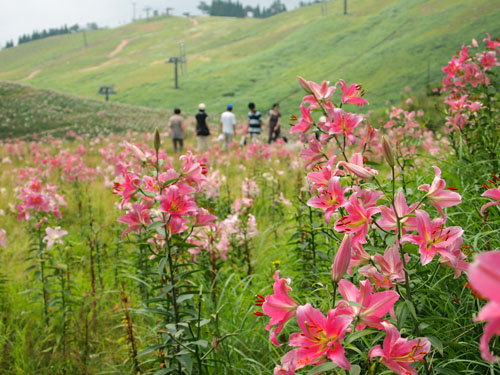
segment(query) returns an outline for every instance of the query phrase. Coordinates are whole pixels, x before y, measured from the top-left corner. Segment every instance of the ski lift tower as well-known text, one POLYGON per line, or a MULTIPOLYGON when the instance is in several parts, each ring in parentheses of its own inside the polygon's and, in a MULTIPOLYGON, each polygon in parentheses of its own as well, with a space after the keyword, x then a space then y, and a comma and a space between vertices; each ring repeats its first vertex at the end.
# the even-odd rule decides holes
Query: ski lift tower
POLYGON ((174 64, 174 68, 175 84, 174 88, 177 89, 179 88, 178 83, 178 70, 180 64, 180 69, 182 74, 183 73, 187 72, 187 61, 185 51, 185 46, 183 42, 182 41, 179 45, 180 49, 180 53, 179 56, 170 57, 167 61, 167 63, 172 63, 174 64))
POLYGON ((105 95, 105 98, 106 102, 109 101, 109 95, 113 95, 117 94, 114 89, 114 85, 106 85, 104 86, 100 86, 98 93, 99 94, 105 95))

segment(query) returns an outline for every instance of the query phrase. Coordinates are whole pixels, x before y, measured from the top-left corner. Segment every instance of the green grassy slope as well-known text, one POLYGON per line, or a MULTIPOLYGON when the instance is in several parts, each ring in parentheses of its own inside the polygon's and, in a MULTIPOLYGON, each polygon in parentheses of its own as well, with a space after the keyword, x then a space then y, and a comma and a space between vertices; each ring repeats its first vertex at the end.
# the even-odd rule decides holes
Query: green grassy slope
POLYGON ((4 81, 0 81, 0 139, 12 137, 20 138, 47 135, 60 136, 69 131, 94 135, 114 133, 130 129, 140 131, 152 131, 156 125, 163 130, 166 126, 168 111, 158 110, 118 103, 109 103, 62 94, 51 90, 38 90, 33 87, 4 81))
POLYGON ((78 95, 97 98, 99 84, 114 84, 118 93, 112 100, 156 108, 172 108, 178 105, 191 114, 199 102, 207 102, 209 112, 221 111, 226 103, 233 102, 237 114, 244 115, 248 101, 254 100, 261 109, 267 109, 275 101, 281 102, 284 114, 295 112, 301 97, 295 78, 298 74, 312 80, 327 79, 334 82, 341 77, 350 82, 354 81, 363 85, 374 108, 382 106, 387 99, 397 100, 404 86, 422 90, 427 80, 427 64, 431 66, 431 81, 438 82, 441 76, 440 68, 461 45, 473 38, 482 39, 486 32, 500 36, 500 2, 494 0, 349 0, 349 15, 342 15, 342 1, 330 2, 328 16, 321 16, 320 5, 306 7, 263 20, 208 17, 197 18, 197 26, 187 18, 165 17, 139 21, 119 28, 88 33, 89 48, 84 49, 82 34, 53 37, 0 51, 0 80, 23 80, 38 70, 36 75, 24 81, 40 88, 51 88, 78 95), (181 77, 181 90, 173 90, 173 66, 164 62, 170 56, 178 54, 178 44, 185 41, 188 57, 188 73, 181 77), (125 38, 130 40, 121 52, 109 58, 110 54, 125 38))

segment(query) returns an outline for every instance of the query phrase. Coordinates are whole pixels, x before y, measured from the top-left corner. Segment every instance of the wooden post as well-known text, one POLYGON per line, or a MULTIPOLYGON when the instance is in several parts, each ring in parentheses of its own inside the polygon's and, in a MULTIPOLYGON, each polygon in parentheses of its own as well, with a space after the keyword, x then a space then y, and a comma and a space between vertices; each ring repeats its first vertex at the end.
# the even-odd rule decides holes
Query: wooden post
POLYGON ((347 15, 347 0, 344 0, 344 15, 347 15))

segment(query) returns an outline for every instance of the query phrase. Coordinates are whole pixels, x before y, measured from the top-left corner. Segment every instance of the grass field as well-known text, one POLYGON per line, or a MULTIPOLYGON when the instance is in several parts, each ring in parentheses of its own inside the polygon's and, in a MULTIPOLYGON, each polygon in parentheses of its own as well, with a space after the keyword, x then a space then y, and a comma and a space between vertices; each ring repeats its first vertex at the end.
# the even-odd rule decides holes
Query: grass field
POLYGON ((68 132, 95 134, 106 134, 119 132, 127 130, 149 130, 156 126, 160 128, 166 124, 168 113, 167 111, 116 103, 105 103, 92 99, 86 99, 74 96, 62 94, 52 90, 38 90, 30 86, 4 81, 0 81, 0 138, 15 138, 34 137, 46 135, 61 136, 68 132))
POLYGON ((177 17, 161 17, 138 21, 119 28, 87 32, 89 47, 84 49, 82 33, 53 37, 0 51, 0 79, 29 83, 38 88, 49 88, 76 95, 104 100, 96 94, 100 85, 114 84, 118 93, 112 100, 135 105, 168 109, 179 106, 189 113, 194 113, 198 102, 207 102, 209 112, 221 112, 228 101, 235 105, 235 113, 241 116, 246 113, 246 104, 253 99, 261 110, 267 110, 273 102, 280 102, 286 116, 294 111, 301 98, 295 79, 298 74, 312 80, 343 78, 347 81, 356 80, 368 91, 372 109, 380 108, 387 100, 397 102, 405 85, 417 90, 423 90, 428 80, 428 63, 431 83, 437 83, 441 75, 440 68, 447 61, 450 53, 472 38, 482 39, 485 33, 499 34, 500 3, 495 0, 418 0, 409 2, 402 0, 350 0, 348 16, 344 16, 341 2, 328 2, 328 16, 321 16, 321 8, 317 5, 302 8, 267 19, 244 19, 200 17, 195 21, 177 17), (164 62, 179 53, 178 42, 185 42, 189 71, 180 78, 181 89, 173 90, 173 65, 164 62))

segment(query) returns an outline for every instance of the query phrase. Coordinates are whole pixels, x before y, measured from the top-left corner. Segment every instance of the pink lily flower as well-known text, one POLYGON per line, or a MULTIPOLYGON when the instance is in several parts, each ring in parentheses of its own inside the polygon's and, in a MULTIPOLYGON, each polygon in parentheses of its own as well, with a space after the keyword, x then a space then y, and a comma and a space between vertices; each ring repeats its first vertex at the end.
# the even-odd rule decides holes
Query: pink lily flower
POLYGON ((330 81, 323 81, 321 85, 318 84, 312 81, 307 81, 303 78, 299 76, 298 80, 303 89, 309 94, 315 95, 314 96, 317 101, 323 100, 327 101, 332 97, 336 89, 336 86, 328 87, 330 81))
POLYGON ((290 283, 290 279, 279 278, 279 270, 277 270, 274 276, 275 281, 273 287, 274 294, 266 296, 262 306, 263 312, 271 318, 269 323, 266 327, 266 330, 271 330, 273 326, 278 325, 275 329, 270 332, 270 341, 276 346, 281 346, 277 340, 276 335, 280 333, 286 322, 295 316, 299 304, 291 298, 288 294, 292 289, 292 288, 288 286, 290 283))
POLYGON ((393 229, 397 235, 398 231, 397 222, 395 211, 396 211, 398 216, 399 216, 403 234, 405 234, 406 230, 413 231, 411 230, 416 230, 416 219, 413 217, 403 217, 413 211, 417 207, 418 203, 415 203, 409 207, 408 206, 403 192, 396 195, 394 204, 390 208, 385 206, 379 206, 381 217, 376 223, 383 229, 389 231, 393 229))
MULTIPOLYGON (((301 104, 308 108, 309 111, 320 107, 320 105, 313 94, 304 97, 303 98, 301 104)), ((329 104, 331 103, 327 103, 327 105, 329 104)))
POLYGON ((188 183, 193 184, 199 188, 200 186, 206 179, 203 172, 203 167, 200 163, 196 161, 194 155, 189 150, 186 154, 181 156, 180 159, 182 161, 181 174, 182 176, 188 183))
POLYGON ((128 227, 122 234, 121 238, 123 239, 128 232, 134 231, 138 232, 143 226, 147 226, 151 224, 151 219, 149 213, 149 208, 146 203, 140 202, 134 202, 129 212, 125 215, 119 217, 117 221, 128 226, 128 227))
POLYGON ((500 361, 500 357, 493 355, 489 349, 489 342, 494 335, 500 335, 500 251, 491 251, 482 253, 477 255, 474 261, 468 268, 467 273, 471 284, 474 289, 486 297, 489 301, 481 310, 478 315, 474 320, 477 321, 488 321, 484 328, 484 333, 480 341, 480 348, 483 359, 490 362, 496 362, 500 361))
POLYGON ((352 247, 351 260, 348 269, 348 274, 352 276, 352 271, 353 267, 361 266, 362 265, 366 264, 371 260, 371 256, 364 250, 363 245, 358 242, 358 243, 353 244, 352 247))
POLYGON ((365 104, 369 104, 369 102, 361 97, 364 96, 365 92, 360 85, 356 84, 355 83, 348 87, 342 78, 336 84, 340 84, 343 95, 342 98, 342 103, 344 104, 349 103, 357 105, 361 107, 365 104))
POLYGON ((467 271, 469 264, 466 260, 466 256, 461 250, 462 243, 462 239, 463 238, 459 237, 448 248, 440 251, 441 258, 439 259, 440 263, 446 266, 450 267, 454 269, 454 279, 458 278, 461 274, 462 271, 467 271))
POLYGON ((45 242, 48 250, 55 244, 63 244, 62 237, 64 237, 68 232, 64 230, 61 230, 60 226, 54 227, 56 228, 47 227, 45 231, 46 231, 46 236, 43 238, 43 242, 45 242))
POLYGON ((332 215, 338 208, 344 206, 347 202, 345 196, 345 192, 350 189, 347 187, 343 189, 340 184, 340 177, 334 177, 329 180, 328 189, 320 189, 319 195, 313 197, 308 200, 307 204, 308 206, 321 209, 325 211, 325 221, 329 223, 332 215))
POLYGON ((203 208, 199 208, 194 218, 194 225, 198 227, 207 226, 215 226, 215 222, 218 218, 216 216, 209 213, 209 211, 203 208))
POLYGON ((402 338, 398 330, 393 325, 388 322, 382 322, 386 335, 382 348, 379 344, 370 349, 369 353, 370 361, 375 357, 382 357, 381 362, 391 370, 400 375, 417 375, 417 370, 410 365, 419 361, 424 361, 424 356, 429 352, 431 345, 428 339, 424 337, 411 340, 402 338))
POLYGON ((303 105, 300 106, 301 112, 301 117, 299 120, 298 124, 296 124, 291 128, 290 133, 292 134, 297 133, 301 133, 301 137, 302 136, 309 131, 314 122, 311 116, 308 108, 307 108, 303 105))
POLYGON ((493 40, 491 40, 491 37, 489 33, 487 33, 487 38, 485 38, 482 40, 487 42, 487 48, 493 50, 497 51, 499 54, 500 52, 497 48, 500 46, 500 42, 497 37, 493 40))
POLYGON ((341 134, 346 138, 352 135, 354 129, 362 122, 363 118, 353 113, 347 113, 338 107, 333 110, 333 122, 331 123, 330 134, 341 134))
POLYGON ((497 59, 497 55, 495 51, 489 51, 480 55, 480 64, 482 65, 485 70, 489 70, 495 66, 499 66, 500 64, 497 59))
POLYGON ((132 153, 139 161, 144 162, 146 161, 149 155, 147 156, 137 145, 129 143, 130 142, 124 141, 123 144, 128 150, 132 152, 132 153))
POLYGON ((137 175, 131 174, 125 171, 123 175, 124 179, 123 183, 115 182, 114 186, 113 193, 120 195, 123 199, 122 203, 122 207, 136 194, 139 188, 141 183, 141 179, 137 175))
POLYGON ((493 188, 484 192, 481 196, 489 198, 494 199, 497 201, 495 202, 490 202, 486 204, 481 207, 481 214, 484 215, 484 211, 489 207, 495 205, 500 205, 500 188, 493 188))
MULTIPOLYGON (((298 366, 295 354, 294 352, 292 356, 287 354, 282 358, 282 362, 284 358, 288 356, 289 357, 285 359, 285 364, 275 366, 273 373, 273 375, 296 375, 295 370, 298 366)), ((288 352, 291 353, 294 351, 290 351, 292 352, 288 352)))
POLYGON ((430 263, 436 254, 447 250, 456 240, 462 236, 463 230, 461 227, 457 226, 446 228, 443 227, 444 221, 442 218, 436 218, 431 222, 428 213, 422 210, 416 210, 416 222, 418 233, 418 235, 404 235, 401 242, 409 242, 419 246, 422 266, 430 263))
POLYGON ((335 282, 339 282, 346 272, 350 263, 351 257, 351 236, 348 234, 346 234, 343 239, 338 249, 332 265, 332 280, 335 282))
POLYGON ((394 285, 389 279, 379 272, 375 266, 371 265, 367 265, 359 268, 358 272, 372 282, 376 290, 383 289, 390 289, 394 287, 394 285))
POLYGON ((371 208, 376 206, 377 202, 379 199, 383 194, 383 192, 381 191, 376 190, 374 191, 366 188, 362 188, 358 186, 353 186, 353 190, 357 193, 357 197, 361 205, 366 209, 371 208))
POLYGON ((396 301, 400 298, 396 291, 387 291, 372 293, 372 288, 369 280, 365 280, 361 281, 359 290, 354 284, 344 279, 339 281, 339 291, 345 300, 340 302, 338 307, 342 314, 349 314, 352 318, 359 317, 359 322, 356 327, 357 330, 362 330, 368 326, 373 327, 378 329, 382 329, 382 317, 392 310, 396 301), (354 302, 358 305, 350 306, 347 302, 354 302))
POLYGON ((456 100, 449 100, 451 99, 445 100, 445 103, 449 105, 451 110, 455 112, 458 112, 462 110, 465 106, 467 102, 466 100, 468 96, 469 95, 465 95, 456 100))
POLYGON ((425 196, 428 201, 436 208, 443 218, 445 217, 443 212, 443 208, 453 206, 461 203, 461 197, 458 193, 450 191, 445 191, 446 184, 445 180, 441 179, 441 170, 437 166, 433 166, 436 175, 431 185, 425 184, 418 187, 419 190, 422 190, 428 192, 425 196))
POLYGON ((326 317, 308 303, 306 305, 297 307, 297 322, 302 332, 291 334, 288 345, 300 347, 289 352, 281 359, 282 365, 285 368, 296 370, 308 365, 313 364, 317 365, 323 363, 328 359, 343 369, 350 369, 350 364, 345 355, 344 350, 340 343, 344 338, 346 332, 352 321, 351 317, 347 315, 337 315, 337 310, 330 310, 326 317))
POLYGON ((164 212, 174 217, 179 217, 187 215, 196 212, 197 208, 196 202, 194 200, 191 196, 185 195, 179 192, 179 188, 175 185, 172 185, 163 190, 162 194, 156 198, 161 202, 159 208, 160 212, 164 212))
POLYGON ((42 185, 40 180, 35 178, 31 180, 30 180, 28 184, 29 189, 34 192, 41 192, 42 188, 42 185))
POLYGON ((351 233, 355 234, 352 240, 353 244, 359 243, 363 244, 366 243, 366 235, 368 232, 369 226, 371 222, 370 219, 372 215, 379 212, 378 207, 373 207, 365 209, 359 202, 357 197, 357 193, 353 193, 350 197, 348 203, 344 206, 349 215, 341 218, 335 222, 335 230, 340 233, 351 233))
POLYGON ((341 161, 337 164, 337 168, 342 165, 352 176, 355 176, 364 180, 370 180, 379 172, 377 171, 363 166, 363 157, 361 153, 354 153, 349 162, 341 161))
POLYGON ((323 155, 322 144, 316 138, 314 134, 310 134, 307 139, 307 147, 300 151, 300 156, 302 160, 306 161, 305 167, 308 168, 323 159, 323 155))
MULTIPOLYGON (((380 272, 374 265, 367 265, 359 269, 358 272, 372 281, 376 289, 391 289, 395 287, 397 282, 403 282, 405 279, 403 263, 396 247, 386 249, 384 256, 377 254, 373 257, 374 263, 380 267, 380 272)), ((410 259, 408 254, 405 254, 405 261, 409 263, 410 259)))
POLYGON ((35 211, 49 212, 50 210, 50 202, 44 194, 38 193, 31 193, 27 198, 25 202, 26 202, 26 208, 30 210, 35 211))
POLYGON ((312 184, 311 193, 313 193, 315 189, 328 187, 332 178, 339 175, 343 174, 343 172, 335 168, 336 156, 332 156, 325 164, 320 164, 314 167, 312 172, 307 173, 307 180, 312 184))
MULTIPOLYGON (((392 282, 403 282, 405 279, 403 264, 400 254, 398 250, 397 245, 386 249, 383 256, 381 254, 377 254, 373 257, 374 263, 378 265, 381 269, 381 273, 386 277, 392 282)), ((407 264, 410 260, 409 254, 405 254, 405 261, 407 264)))
POLYGON ((323 81, 321 85, 318 84, 312 81, 308 81, 309 85, 311 89, 312 93, 318 101, 328 101, 333 95, 336 89, 336 86, 334 86, 328 87, 328 86, 330 82, 328 81, 323 81))
MULTIPOLYGON (((376 289, 390 289, 395 287, 395 282, 403 282, 405 279, 403 264, 397 246, 393 246, 386 249, 383 256, 380 254, 376 254, 373 258, 374 263, 380 267, 380 273, 374 265, 368 265, 359 269, 359 273, 372 281, 376 289)), ((410 259, 409 255, 405 253, 405 261, 408 263, 410 259)))

